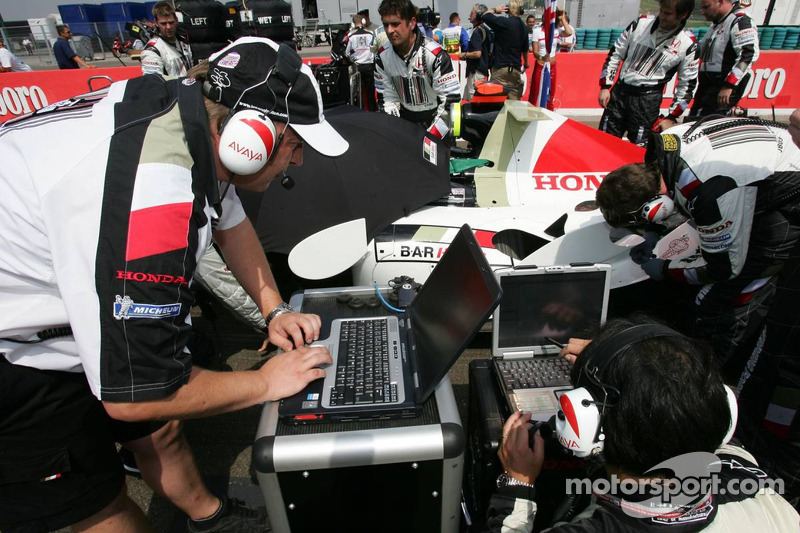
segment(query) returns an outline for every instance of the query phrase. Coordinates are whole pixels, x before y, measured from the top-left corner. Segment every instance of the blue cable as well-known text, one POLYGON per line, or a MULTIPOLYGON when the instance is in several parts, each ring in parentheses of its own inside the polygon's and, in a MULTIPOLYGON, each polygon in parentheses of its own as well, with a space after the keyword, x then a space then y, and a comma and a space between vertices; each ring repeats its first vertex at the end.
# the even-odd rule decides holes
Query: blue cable
POLYGON ((384 306, 393 311, 399 313, 403 313, 406 312, 402 309, 397 308, 388 303, 380 291, 377 283, 375 281, 374 286, 377 296, 384 306))

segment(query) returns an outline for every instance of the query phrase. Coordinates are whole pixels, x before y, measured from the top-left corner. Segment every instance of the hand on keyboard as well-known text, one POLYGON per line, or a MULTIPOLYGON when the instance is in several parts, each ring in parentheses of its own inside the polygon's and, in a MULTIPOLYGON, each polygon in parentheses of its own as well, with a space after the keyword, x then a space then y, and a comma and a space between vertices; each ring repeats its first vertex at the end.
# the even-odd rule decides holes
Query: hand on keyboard
POLYGON ((322 346, 307 346, 273 356, 258 371, 263 380, 266 387, 266 401, 273 401, 290 396, 300 391, 309 383, 317 379, 324 378, 326 374, 323 365, 329 366, 333 363, 328 349, 322 346))
POLYGON ((269 329, 269 338, 270 342, 279 348, 287 352, 295 347, 301 346, 305 346, 306 342, 311 343, 317 340, 319 337, 321 325, 321 320, 319 316, 314 314, 307 314, 291 312, 278 315, 270 322, 269 329))

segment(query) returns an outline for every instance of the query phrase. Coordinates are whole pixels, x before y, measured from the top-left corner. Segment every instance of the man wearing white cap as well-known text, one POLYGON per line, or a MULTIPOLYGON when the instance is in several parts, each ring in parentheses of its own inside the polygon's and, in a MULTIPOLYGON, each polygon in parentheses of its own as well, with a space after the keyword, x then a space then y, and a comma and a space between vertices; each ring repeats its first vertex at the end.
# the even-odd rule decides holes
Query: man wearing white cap
MULTIPOLYGON (((332 360, 325 348, 303 346, 319 337, 320 317, 293 312, 281 299, 255 233, 231 185, 261 192, 291 164, 301 165, 304 143, 328 157, 345 152, 348 143, 324 120, 321 95, 311 71, 292 50, 265 39, 250 37, 238 40, 211 57, 206 76, 171 80, 147 76, 112 84, 105 93, 75 97, 0 126, 0 231, 7 260, 0 262, 0 398, 0 530, 55 530, 70 525, 77 531, 148 531, 145 517, 126 494, 124 476, 116 456, 114 419, 126 423, 193 418, 228 412, 292 395, 326 372, 317 367, 332 360), (190 328, 191 282, 195 266, 211 240, 212 230, 232 270, 266 317, 271 342, 285 351, 254 371, 217 373, 192 366, 192 355, 184 349, 190 328)), ((215 514, 190 524, 189 531, 207 531, 229 508, 223 497, 215 514)))

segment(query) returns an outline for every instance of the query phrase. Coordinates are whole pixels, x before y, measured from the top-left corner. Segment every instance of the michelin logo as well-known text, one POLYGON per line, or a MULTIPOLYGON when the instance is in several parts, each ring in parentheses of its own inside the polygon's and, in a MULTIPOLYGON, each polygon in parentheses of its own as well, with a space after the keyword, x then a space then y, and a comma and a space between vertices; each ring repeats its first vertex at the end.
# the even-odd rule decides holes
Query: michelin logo
POLYGON ((129 296, 125 295, 124 297, 118 295, 115 297, 114 310, 114 318, 118 320, 134 318, 146 318, 157 319, 178 316, 182 307, 181 303, 168 304, 164 305, 140 304, 136 304, 129 296))

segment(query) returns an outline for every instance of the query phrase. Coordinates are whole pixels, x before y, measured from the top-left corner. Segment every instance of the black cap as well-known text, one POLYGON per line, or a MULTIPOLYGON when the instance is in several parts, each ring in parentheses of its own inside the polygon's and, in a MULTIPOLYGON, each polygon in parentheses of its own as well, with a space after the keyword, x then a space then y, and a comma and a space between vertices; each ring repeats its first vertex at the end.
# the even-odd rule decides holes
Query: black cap
POLYGON ((324 118, 322 100, 318 85, 310 68, 303 63, 299 55, 289 47, 264 38, 254 37, 242 37, 209 57, 209 71, 202 90, 207 97, 233 110, 250 109, 260 111, 272 119, 289 123, 292 129, 308 144, 323 155, 334 156, 340 155, 347 150, 348 144, 324 118))

